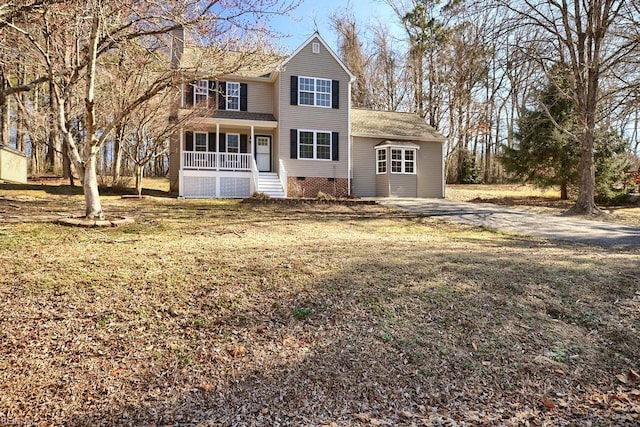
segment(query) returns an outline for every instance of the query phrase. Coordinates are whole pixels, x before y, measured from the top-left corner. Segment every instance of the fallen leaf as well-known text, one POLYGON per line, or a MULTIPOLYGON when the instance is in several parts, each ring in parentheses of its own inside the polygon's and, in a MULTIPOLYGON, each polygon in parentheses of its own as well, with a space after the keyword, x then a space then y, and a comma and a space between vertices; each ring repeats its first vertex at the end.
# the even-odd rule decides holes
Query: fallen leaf
POLYGON ((474 351, 478 351, 478 348, 475 342, 473 342, 471 343, 474 350, 474 351))
POLYGON ((123 371, 123 368, 121 367, 119 367, 110 372, 110 376, 114 377, 116 376, 123 371))
POLYGON ((359 414, 354 414, 354 417, 359 420, 362 421, 368 421, 371 419, 371 415, 364 413, 357 413, 359 414))
POLYGON ((199 386, 199 388, 202 390, 206 392, 210 392, 213 388, 213 385, 209 383, 204 383, 199 386))
POLYGON ((629 368, 629 375, 635 380, 640 380, 640 374, 639 374, 635 371, 633 369, 629 368))
POLYGON ((540 400, 543 405, 548 409, 551 410, 555 408, 556 406, 556 404, 551 400, 544 397, 543 396, 540 400))
POLYGON ((407 411, 405 411, 401 410, 400 412, 399 410, 399 415, 404 418, 409 419, 414 418, 415 416, 414 414, 407 411))
POLYGON ((228 349, 228 353, 232 356, 235 357, 239 357, 244 355, 247 349, 243 346, 237 345, 228 349))
POLYGON ((628 379, 626 375, 627 374, 619 374, 615 376, 620 382, 624 384, 628 384, 628 379))

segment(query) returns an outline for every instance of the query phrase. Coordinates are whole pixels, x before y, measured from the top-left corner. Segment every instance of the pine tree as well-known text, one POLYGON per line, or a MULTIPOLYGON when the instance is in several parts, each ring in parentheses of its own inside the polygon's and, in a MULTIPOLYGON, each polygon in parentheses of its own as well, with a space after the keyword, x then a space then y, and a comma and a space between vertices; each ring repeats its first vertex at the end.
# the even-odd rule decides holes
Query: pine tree
POLYGON ((578 172, 579 146, 573 132, 575 127, 575 111, 573 102, 565 93, 569 83, 559 72, 557 77, 554 81, 550 81, 540 93, 537 108, 533 110, 524 110, 518 122, 519 131, 515 135, 518 144, 512 148, 505 146, 503 154, 500 159, 506 173, 511 174, 514 178, 543 187, 559 186, 561 190, 561 199, 566 200, 568 196, 568 190, 577 182, 578 172))

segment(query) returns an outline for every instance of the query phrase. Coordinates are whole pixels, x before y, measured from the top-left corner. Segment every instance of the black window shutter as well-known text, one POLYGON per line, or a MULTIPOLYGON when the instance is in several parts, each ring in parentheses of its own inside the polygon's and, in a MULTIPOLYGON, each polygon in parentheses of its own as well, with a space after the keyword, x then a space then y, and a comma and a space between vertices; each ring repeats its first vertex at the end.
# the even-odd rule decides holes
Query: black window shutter
POLYGON ((293 105, 298 105, 298 76, 291 76, 291 87, 290 94, 291 100, 290 104, 293 105))
POLYGON ((339 109, 339 95, 340 97, 339 90, 339 81, 337 80, 333 80, 332 83, 332 108, 335 109, 339 109))
POLYGON ((226 134, 224 133, 219 133, 219 152, 226 152, 226 134))
POLYGON ((193 132, 191 132, 187 131, 186 133, 185 131, 185 151, 194 151, 194 136, 193 132))
POLYGON ((208 83, 208 108, 215 108, 216 106, 216 82, 213 80, 209 80, 208 83))
POLYGON ((193 106, 194 102, 194 87, 192 83, 185 83, 185 90, 184 95, 185 93, 184 103, 185 107, 189 107, 193 106))
POLYGON ((211 152, 215 152, 216 150, 216 134, 212 132, 209 132, 208 135, 208 151, 211 152))
POLYGON ((226 110, 226 96, 225 98, 226 90, 226 82, 220 81, 218 83, 218 109, 222 110, 226 110))
POLYGON ((339 133, 337 132, 332 132, 332 160, 334 161, 338 161, 339 159, 339 133))
POLYGON ((240 137, 240 153, 248 153, 248 135, 244 134, 241 134, 240 137))
POLYGON ((240 86, 240 111, 248 111, 248 97, 248 85, 245 83, 241 83, 240 86))
POLYGON ((293 159, 297 159, 298 157, 298 133, 297 129, 291 129, 290 132, 290 158, 293 159))

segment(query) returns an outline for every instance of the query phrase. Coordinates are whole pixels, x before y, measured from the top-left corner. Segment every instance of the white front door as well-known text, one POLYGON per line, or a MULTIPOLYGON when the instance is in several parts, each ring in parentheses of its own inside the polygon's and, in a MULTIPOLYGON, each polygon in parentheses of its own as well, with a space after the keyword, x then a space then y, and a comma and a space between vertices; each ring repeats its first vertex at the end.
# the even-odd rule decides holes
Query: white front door
POLYGON ((271 172, 271 136, 256 136, 256 162, 258 170, 262 172, 271 172))

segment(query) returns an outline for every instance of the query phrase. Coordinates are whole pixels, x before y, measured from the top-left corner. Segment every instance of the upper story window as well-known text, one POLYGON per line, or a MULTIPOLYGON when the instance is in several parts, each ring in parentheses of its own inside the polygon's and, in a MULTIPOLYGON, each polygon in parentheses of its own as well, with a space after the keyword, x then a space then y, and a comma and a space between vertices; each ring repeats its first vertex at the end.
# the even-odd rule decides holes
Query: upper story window
POLYGON ((226 92, 225 90, 226 97, 226 110, 239 111, 240 109, 240 98, 241 96, 240 83, 234 82, 226 82, 226 92))
POLYGON ((299 83, 298 87, 299 91, 299 104, 302 105, 318 106, 323 107, 332 107, 332 81, 328 79, 315 78, 309 77, 299 77, 299 83))
POLYGON ((208 80, 200 80, 195 84, 194 89, 194 104, 207 103, 209 90, 208 80))

